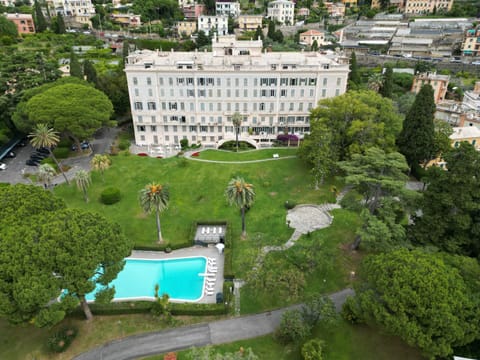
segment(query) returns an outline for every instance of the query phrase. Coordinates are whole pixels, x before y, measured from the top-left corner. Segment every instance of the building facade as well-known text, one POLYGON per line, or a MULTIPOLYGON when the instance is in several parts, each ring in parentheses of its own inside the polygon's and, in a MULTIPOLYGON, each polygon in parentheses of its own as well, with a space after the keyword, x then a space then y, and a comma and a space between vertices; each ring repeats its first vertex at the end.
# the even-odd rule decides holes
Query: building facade
POLYGON ((10 21, 14 23, 16 25, 18 33, 21 34, 30 34, 35 33, 35 27, 32 15, 28 14, 6 14, 6 18, 10 21))
POLYGON ((229 16, 236 18, 240 15, 240 3, 236 1, 221 0, 216 2, 216 16, 220 15, 229 16))
POLYGON ((319 100, 341 95, 346 91, 349 68, 347 58, 336 55, 330 57, 314 52, 262 52, 262 40, 237 41, 234 36, 214 38, 211 52, 182 52, 138 51, 128 56, 125 69, 127 77, 136 144, 143 146, 156 146, 179 143, 183 139, 209 147, 218 147, 225 141, 235 139, 235 131, 231 119, 236 112, 244 118, 239 133, 241 139, 259 145, 268 145, 278 135, 286 132, 302 136, 310 131, 309 111, 316 106, 319 100))
POLYGON ((212 31, 218 35, 228 35, 228 16, 211 16, 203 15, 198 17, 198 21, 197 26, 198 31, 204 31, 205 35, 209 35, 212 31))
POLYGON ((309 30, 307 31, 299 34, 299 36, 300 42, 307 45, 312 46, 315 41, 316 41, 318 46, 322 46, 328 44, 329 42, 325 40, 325 35, 323 32, 316 30, 309 30))
POLYGON ((190 5, 187 5, 182 8, 183 13, 185 18, 188 19, 196 19, 200 16, 204 14, 206 12, 206 8, 204 4, 194 4, 190 5))
POLYGON ((431 85, 434 91, 434 98, 435 104, 437 104, 445 99, 446 94, 450 76, 446 75, 438 75, 435 73, 428 72, 420 74, 414 76, 412 87, 411 91, 418 95, 420 90, 423 85, 427 84, 431 85))
POLYGON ((122 25, 123 27, 127 27, 136 28, 141 26, 142 25, 141 21, 141 17, 140 15, 130 14, 131 13, 125 14, 115 14, 115 13, 110 15, 110 17, 113 23, 116 23, 122 25))
POLYGON ((197 31, 197 22, 193 21, 181 21, 177 22, 177 32, 179 36, 189 36, 193 34, 193 33, 197 31))
POLYGON ((293 25, 294 23, 294 15, 295 3, 291 1, 285 0, 278 0, 268 3, 267 16, 270 20, 276 20, 282 24, 293 25))
POLYGON ((239 29, 243 31, 255 31, 258 27, 262 28, 262 24, 263 16, 261 15, 241 15, 238 17, 238 21, 239 29))
POLYGON ((462 51, 463 55, 472 56, 479 56, 480 54, 480 27, 476 27, 475 29, 470 29, 465 31, 464 39, 462 45, 462 51))
POLYGON ((406 0, 405 7, 405 14, 429 14, 435 11, 442 11, 446 12, 451 10, 453 4, 453 0, 406 0))
POLYGON ((87 25, 91 28, 91 23, 90 18, 95 16, 96 12, 91 0, 53 0, 53 5, 55 9, 56 14, 60 14, 64 17, 66 22, 71 20, 77 23, 87 25))

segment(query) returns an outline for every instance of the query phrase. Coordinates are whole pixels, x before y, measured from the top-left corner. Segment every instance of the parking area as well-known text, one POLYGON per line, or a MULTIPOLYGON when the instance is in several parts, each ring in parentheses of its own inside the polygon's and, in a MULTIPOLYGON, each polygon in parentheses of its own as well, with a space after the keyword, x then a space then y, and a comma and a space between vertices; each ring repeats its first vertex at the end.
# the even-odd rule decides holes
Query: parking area
POLYGON ((34 150, 30 144, 26 143, 24 147, 20 146, 16 146, 12 151, 17 155, 13 158, 5 158, 0 161, 5 163, 7 167, 5 170, 0 171, 0 182, 5 182, 13 184, 18 183, 31 184, 31 181, 23 175, 29 173, 31 174, 37 172, 37 167, 33 166, 27 166, 25 163, 30 157, 31 154, 34 150))

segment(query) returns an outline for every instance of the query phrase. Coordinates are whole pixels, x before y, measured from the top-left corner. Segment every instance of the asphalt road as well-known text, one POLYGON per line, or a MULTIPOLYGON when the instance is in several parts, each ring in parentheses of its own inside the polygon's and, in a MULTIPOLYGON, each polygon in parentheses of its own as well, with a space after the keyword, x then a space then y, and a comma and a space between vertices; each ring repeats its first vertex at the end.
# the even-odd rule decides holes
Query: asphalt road
MULTIPOLYGON (((273 333, 280 323, 282 314, 289 309, 301 307, 296 305, 291 307, 264 313, 201 324, 192 325, 163 331, 137 335, 113 341, 75 357, 74 360, 127 360, 195 347, 202 347, 210 344, 215 345, 253 338, 273 333)), ((353 289, 345 289, 329 296, 339 312, 347 297, 353 295, 353 289)))

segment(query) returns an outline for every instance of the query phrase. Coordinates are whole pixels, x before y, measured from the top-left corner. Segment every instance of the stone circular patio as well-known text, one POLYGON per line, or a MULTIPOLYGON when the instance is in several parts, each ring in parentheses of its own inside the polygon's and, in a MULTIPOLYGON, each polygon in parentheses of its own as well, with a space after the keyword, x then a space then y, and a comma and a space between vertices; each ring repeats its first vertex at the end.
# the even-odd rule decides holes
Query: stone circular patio
POLYGON ((320 205, 308 204, 304 205, 299 205, 294 208, 289 210, 286 217, 286 220, 290 227, 303 234, 330 226, 334 218, 328 213, 328 211, 341 206, 334 204, 324 204, 320 205))

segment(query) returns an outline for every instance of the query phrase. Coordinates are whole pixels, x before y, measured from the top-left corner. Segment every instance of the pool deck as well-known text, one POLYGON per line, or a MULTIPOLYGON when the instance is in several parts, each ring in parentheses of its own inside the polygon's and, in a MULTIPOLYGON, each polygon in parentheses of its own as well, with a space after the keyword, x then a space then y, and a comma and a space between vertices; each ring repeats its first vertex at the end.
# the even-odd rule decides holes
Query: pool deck
POLYGON ((162 251, 143 251, 133 250, 129 258, 152 259, 168 259, 188 257, 199 257, 204 256, 204 257, 216 259, 217 272, 215 278, 216 278, 213 295, 206 295, 205 286, 203 292, 203 297, 194 303, 216 303, 216 293, 223 292, 224 268, 224 254, 219 254, 218 249, 212 245, 207 247, 201 246, 195 246, 188 248, 181 249, 166 253, 162 251))

